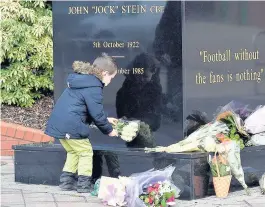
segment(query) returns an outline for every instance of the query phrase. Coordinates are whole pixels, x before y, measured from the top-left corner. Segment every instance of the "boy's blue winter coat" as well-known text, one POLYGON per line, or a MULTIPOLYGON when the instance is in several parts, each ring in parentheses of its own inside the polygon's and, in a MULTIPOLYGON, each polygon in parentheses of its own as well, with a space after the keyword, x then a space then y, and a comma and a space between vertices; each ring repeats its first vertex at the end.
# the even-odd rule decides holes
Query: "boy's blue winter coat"
POLYGON ((66 88, 60 97, 57 101, 48 121, 45 132, 45 134, 55 138, 71 138, 75 139, 82 138, 89 138, 89 123, 90 125, 93 121, 97 127, 105 134, 109 134, 112 130, 112 126, 108 121, 106 116, 103 110, 103 89, 104 85, 100 79, 93 75, 80 74, 76 73, 73 73, 68 76, 67 82, 68 88, 66 88))

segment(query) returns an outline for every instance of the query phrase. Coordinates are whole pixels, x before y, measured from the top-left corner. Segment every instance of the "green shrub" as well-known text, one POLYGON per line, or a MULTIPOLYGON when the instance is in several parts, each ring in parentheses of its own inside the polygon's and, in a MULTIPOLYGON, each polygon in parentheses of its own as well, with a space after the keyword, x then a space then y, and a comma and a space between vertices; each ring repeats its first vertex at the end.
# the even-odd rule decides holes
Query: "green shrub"
POLYGON ((0 59, 1 61, 1 104, 12 104, 25 107, 30 107, 34 103, 36 99, 41 97, 42 93, 53 90, 53 83, 52 79, 53 73, 53 56, 52 51, 53 47, 52 40, 52 13, 51 8, 44 0, 32 1, 5 0, 0 3, 1 20, 1 32, 2 39, 0 59))

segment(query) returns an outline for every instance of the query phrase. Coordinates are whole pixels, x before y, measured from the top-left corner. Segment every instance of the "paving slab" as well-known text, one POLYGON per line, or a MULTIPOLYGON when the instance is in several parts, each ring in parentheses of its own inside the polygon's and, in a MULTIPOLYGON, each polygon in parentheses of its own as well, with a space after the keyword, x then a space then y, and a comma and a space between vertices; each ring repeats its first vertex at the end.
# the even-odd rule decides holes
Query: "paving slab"
POLYGON ((105 205, 94 203, 89 203, 83 202, 79 203, 81 202, 77 203, 71 202, 72 203, 68 202, 66 203, 64 202, 61 202, 57 203, 58 207, 102 207, 105 205))
POLYGON ((28 203, 27 202, 26 207, 57 207, 55 203, 53 202, 45 202, 43 203, 28 203))
POLYGON ((14 194, 18 193, 21 194, 21 190, 19 189, 7 189, 1 188, 1 194, 14 194))
POLYGON ((85 196, 75 196, 63 195, 55 194, 54 197, 57 203, 58 202, 86 202, 86 200, 85 196))
POLYGON ((250 198, 244 201, 247 203, 248 203, 254 207, 261 205, 264 207, 265 207, 265 196, 261 196, 254 198, 250 198))
POLYGON ((1 205, 7 206, 14 205, 22 205, 20 204, 24 205, 24 200, 22 194, 23 193, 11 193, 9 194, 1 194, 1 205))
POLYGON ((1 207, 27 207, 25 205, 17 204, 19 205, 14 204, 10 205, 11 204, 7 205, 1 205, 1 207))
POLYGON ((8 160, 13 160, 15 158, 12 156, 1 156, 1 160, 5 161, 8 160))
POLYGON ((52 194, 48 193, 23 193, 25 201, 27 204, 30 203, 36 203, 49 202, 53 202, 55 201, 52 194))

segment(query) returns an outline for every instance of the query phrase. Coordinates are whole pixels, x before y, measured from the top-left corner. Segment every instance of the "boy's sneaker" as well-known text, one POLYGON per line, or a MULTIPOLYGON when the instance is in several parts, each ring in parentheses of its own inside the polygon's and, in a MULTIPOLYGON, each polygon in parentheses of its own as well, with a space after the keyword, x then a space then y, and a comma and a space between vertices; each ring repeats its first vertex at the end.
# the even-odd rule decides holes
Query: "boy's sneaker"
POLYGON ((73 173, 67 172, 63 172, 61 176, 60 177, 60 183, 59 188, 60 186, 61 190, 65 191, 69 191, 76 190, 77 188, 77 184, 76 175, 73 173))
POLYGON ((85 176, 81 175, 78 177, 77 188, 77 192, 80 193, 90 193, 92 191, 92 187, 93 187, 91 180, 92 182, 92 180, 90 176, 85 176))
POLYGON ((76 183, 78 182, 73 183, 75 184, 71 184, 63 183, 59 185, 59 186, 62 191, 73 191, 77 189, 77 184, 76 183))

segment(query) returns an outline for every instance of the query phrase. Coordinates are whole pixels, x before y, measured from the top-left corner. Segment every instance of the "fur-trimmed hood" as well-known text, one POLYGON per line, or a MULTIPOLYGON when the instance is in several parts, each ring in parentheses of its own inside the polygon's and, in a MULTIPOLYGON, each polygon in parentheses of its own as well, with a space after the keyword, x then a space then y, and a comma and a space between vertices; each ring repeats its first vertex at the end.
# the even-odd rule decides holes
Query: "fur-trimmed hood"
POLYGON ((74 62, 72 66, 73 69, 75 73, 82 74, 90 75, 94 75, 102 81, 102 70, 101 70, 97 68, 93 65, 92 66, 89 62, 75 61, 74 62))
POLYGON ((76 89, 94 87, 104 87, 104 85, 102 81, 102 72, 94 66, 86 62, 76 61, 73 63, 73 67, 74 73, 70 74, 69 75, 67 79, 67 86, 70 88, 76 89))

